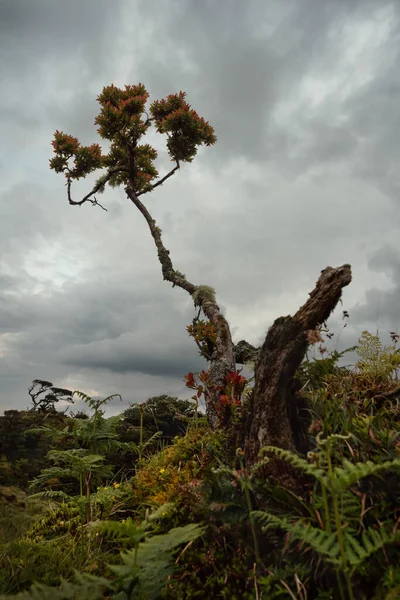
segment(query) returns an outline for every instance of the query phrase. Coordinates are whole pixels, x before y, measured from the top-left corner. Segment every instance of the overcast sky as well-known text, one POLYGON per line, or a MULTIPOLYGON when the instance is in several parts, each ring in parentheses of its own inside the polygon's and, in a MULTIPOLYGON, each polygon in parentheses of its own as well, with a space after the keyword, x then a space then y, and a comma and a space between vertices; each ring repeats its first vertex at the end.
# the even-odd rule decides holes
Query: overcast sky
MULTIPOLYGON (((49 170, 52 135, 57 128, 80 138, 83 143, 101 142, 92 123, 99 109, 95 99, 105 85, 145 84, 153 100, 184 89, 192 106, 215 127, 218 144, 200 151, 198 158, 153 193, 143 198, 161 228, 175 266, 193 282, 213 285, 237 341, 244 338, 258 345, 276 317, 294 313, 306 299, 323 267, 351 263, 354 277, 330 323, 340 348, 354 344, 363 330, 387 332, 399 328, 400 251, 400 3, 396 0, 163 0, 0 0, 0 410, 28 406, 27 388, 34 378, 48 379, 56 385, 96 395, 122 394, 124 406, 163 393, 187 397, 182 376, 204 366, 185 330, 195 314, 189 296, 162 280, 160 266, 145 221, 120 190, 107 190, 101 199, 109 212, 85 204, 82 208, 68 206, 63 178, 49 170), (349 325, 341 334, 341 310, 350 311, 349 325)), ((91 181, 79 183, 74 191, 77 199, 89 190, 91 181)), ((160 139, 160 171, 169 169, 160 139)))

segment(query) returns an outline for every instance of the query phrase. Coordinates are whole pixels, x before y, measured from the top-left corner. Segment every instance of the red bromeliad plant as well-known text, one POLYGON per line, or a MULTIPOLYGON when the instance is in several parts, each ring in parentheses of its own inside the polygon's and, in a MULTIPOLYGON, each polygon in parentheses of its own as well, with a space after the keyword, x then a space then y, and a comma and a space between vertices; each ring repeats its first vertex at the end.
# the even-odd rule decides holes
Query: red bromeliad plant
MULTIPOLYGON (((87 202, 105 209, 97 200, 97 195, 103 193, 107 185, 123 188, 127 198, 143 216, 153 239, 161 266, 163 279, 189 293, 199 314, 188 329, 209 364, 197 393, 204 394, 208 420, 213 429, 222 425, 219 415, 221 405, 235 405, 239 401, 245 384, 236 371, 236 363, 255 361, 254 387, 247 410, 246 437, 244 441, 248 463, 255 463, 261 446, 273 445, 292 450, 299 448, 298 433, 302 428, 297 413, 297 400, 293 390, 293 377, 305 354, 308 344, 307 331, 314 330, 327 319, 341 297, 342 288, 351 282, 351 268, 348 264, 335 269, 328 267, 322 273, 308 300, 295 315, 277 319, 270 329, 261 348, 255 348, 243 340, 234 346, 229 325, 218 306, 214 290, 210 286, 194 284, 175 268, 162 238, 161 230, 140 197, 152 192, 175 174, 183 164, 192 162, 200 146, 212 146, 217 140, 213 127, 187 104, 185 92, 169 95, 165 99, 153 101, 147 109, 149 94, 142 83, 119 88, 113 85, 106 86, 98 97, 100 111, 95 121, 99 135, 110 145, 106 154, 97 143, 83 147, 77 138, 57 130, 52 143, 55 156, 50 161, 50 168, 66 177, 68 204, 79 207, 87 202), (165 136, 167 152, 174 166, 164 175, 160 177, 156 166, 157 150, 141 140, 153 125, 158 133, 165 136), (72 183, 100 169, 101 174, 90 191, 80 201, 72 198, 72 183), (205 321, 199 320, 200 312, 204 315, 205 321)), ((194 380, 190 379, 190 385, 195 385, 194 380)))
MULTIPOLYGON (((216 390, 218 396, 217 411, 220 422, 225 420, 229 407, 236 407, 240 405, 243 393, 248 382, 248 380, 235 371, 230 371, 225 377, 224 385, 218 386, 216 390)), ((209 373, 203 369, 200 373, 189 372, 184 378, 187 387, 196 391, 196 394, 192 398, 197 404, 202 395, 205 394, 206 387, 211 385, 209 373), (196 375, 198 379, 196 382, 196 375)))
POLYGON ((241 401, 242 395, 248 382, 247 379, 236 372, 229 372, 225 377, 226 387, 225 385, 224 394, 220 395, 220 400, 223 406, 233 405, 238 406, 241 401))

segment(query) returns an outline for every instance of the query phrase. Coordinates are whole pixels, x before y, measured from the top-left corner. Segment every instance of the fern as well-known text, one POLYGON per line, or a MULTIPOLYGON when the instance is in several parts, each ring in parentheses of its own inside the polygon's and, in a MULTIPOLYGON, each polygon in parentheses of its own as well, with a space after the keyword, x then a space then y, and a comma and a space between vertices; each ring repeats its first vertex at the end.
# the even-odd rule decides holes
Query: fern
POLYGON ((378 335, 374 335, 364 330, 359 340, 359 344, 356 351, 359 357, 359 359, 356 365, 361 373, 386 380, 390 380, 393 373, 399 366, 400 360, 400 356, 399 351, 393 346, 389 346, 383 347, 380 339, 378 335))
POLYGON ((360 541, 349 533, 344 531, 344 537, 346 545, 346 557, 353 570, 359 566, 374 553, 391 544, 397 544, 400 540, 400 531, 393 531, 389 533, 385 527, 380 527, 379 531, 372 528, 369 528, 363 532, 360 541))
POLYGON ((341 598, 345 597, 340 574, 344 574, 349 599, 354 600, 351 578, 355 571, 374 553, 390 544, 397 543, 400 539, 400 534, 394 526, 390 532, 380 526, 379 532, 369 526, 362 534, 356 535, 349 525, 353 519, 357 518, 357 527, 359 523, 359 516, 364 510, 359 499, 349 492, 350 487, 366 477, 377 476, 386 471, 400 469, 400 459, 387 460, 381 463, 375 463, 371 461, 353 463, 343 458, 341 466, 333 466, 332 453, 334 446, 344 440, 348 440, 349 436, 334 434, 323 439, 321 433, 316 436, 317 451, 309 454, 313 464, 289 451, 269 446, 262 449, 263 453, 272 453, 300 469, 319 483, 321 490, 321 500, 316 500, 315 491, 312 498, 313 504, 321 503, 313 516, 319 527, 310 522, 309 518, 300 517, 293 521, 288 518, 276 516, 270 512, 253 511, 252 514, 260 523, 264 532, 273 529, 281 529, 290 534, 291 540, 297 540, 311 549, 321 558, 335 567, 341 598), (318 510, 318 522, 316 520, 318 510))
MULTIPOLYGON (((110 565, 110 569, 118 576, 118 586, 127 591, 135 589, 135 600, 154 600, 159 597, 160 591, 166 583, 168 577, 172 571, 172 553, 177 546, 194 540, 203 534, 205 529, 197 524, 189 524, 182 527, 171 529, 168 533, 154 536, 139 544, 137 548, 121 554, 123 565, 110 565)), ((119 595, 114 598, 126 599, 131 596, 119 595)))
POLYGON ((314 478, 318 481, 324 483, 326 482, 326 475, 324 469, 313 463, 311 463, 292 452, 284 449, 272 446, 265 446, 260 450, 260 455, 265 454, 269 452, 275 454, 278 458, 283 459, 292 464, 296 468, 301 469, 306 474, 314 478))
POLYGON ((38 492, 34 494, 30 494, 28 498, 42 498, 51 499, 55 498, 70 501, 73 497, 60 490, 46 490, 44 491, 38 492))
POLYGON ((272 528, 280 528, 290 533, 293 539, 300 540, 319 554, 323 555, 331 562, 337 563, 337 557, 339 556, 340 548, 338 542, 338 537, 336 532, 330 534, 323 530, 313 526, 303 520, 299 520, 294 523, 290 523, 287 518, 282 518, 263 511, 253 511, 253 514, 262 526, 263 531, 267 531, 272 528))
MULTIPOLYGON (((129 600, 133 597, 137 600, 154 600, 159 597, 160 593, 173 569, 173 551, 180 545, 193 541, 204 533, 205 528, 197 524, 190 524, 172 529, 165 534, 153 536, 139 543, 151 521, 161 516, 160 509, 139 526, 135 527, 132 522, 127 524, 109 522, 101 524, 97 528, 107 532, 112 537, 121 539, 121 532, 130 533, 129 542, 136 546, 131 550, 121 553, 122 565, 108 565, 111 571, 115 573, 116 577, 113 581, 88 574, 82 574, 75 572, 74 582, 62 581, 59 589, 38 584, 34 584, 29 591, 15 595, 0 596, 0 600, 7 598, 14 598, 18 600, 98 600, 103 598, 104 587, 114 592, 113 596, 107 596, 115 600, 129 600)), ((168 510, 167 505, 161 509, 168 510)))
POLYGON ((328 485, 337 492, 342 492, 360 480, 367 477, 380 474, 382 471, 386 471, 394 469, 400 469, 400 459, 394 459, 378 464, 371 461, 361 462, 354 464, 344 458, 343 463, 344 467, 335 467, 333 470, 333 478, 329 481, 328 485))
POLYGON ((254 511, 253 515, 261 525, 264 532, 276 527, 288 532, 293 540, 298 540, 302 542, 331 564, 342 567, 346 571, 352 572, 357 568, 374 553, 380 550, 385 546, 400 542, 400 531, 393 531, 389 533, 386 528, 381 527, 379 531, 369 528, 358 539, 346 530, 343 534, 345 545, 345 564, 341 564, 339 536, 337 532, 329 533, 302 520, 292 523, 286 519, 261 511, 254 511))
POLYGON ((104 597, 103 594, 104 588, 110 588, 110 582, 106 579, 88 574, 80 574, 76 572, 75 577, 76 582, 74 583, 62 579, 59 589, 36 583, 31 586, 30 590, 21 592, 15 595, 1 595, 0 600, 6 600, 10 598, 17 600, 99 600, 104 597))

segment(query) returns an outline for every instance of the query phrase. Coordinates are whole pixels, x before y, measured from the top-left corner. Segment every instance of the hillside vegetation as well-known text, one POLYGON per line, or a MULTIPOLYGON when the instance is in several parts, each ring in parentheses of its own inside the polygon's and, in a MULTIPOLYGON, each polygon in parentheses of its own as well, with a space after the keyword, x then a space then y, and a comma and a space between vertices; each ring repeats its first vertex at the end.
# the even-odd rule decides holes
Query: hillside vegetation
POLYGON ((306 455, 271 446, 261 449, 258 463, 248 468, 240 442, 243 419, 251 393, 251 381, 233 406, 229 429, 213 431, 193 403, 163 396, 129 409, 117 417, 105 418, 104 407, 110 399, 96 400, 80 394, 87 405, 88 419, 50 413, 8 411, 0 420, 1 437, 0 488, 0 598, 39 599, 188 599, 192 598, 321 600, 328 599, 354 599, 393 600, 400 597, 400 425, 397 335, 391 347, 383 347, 378 337, 364 332, 356 349, 358 360, 352 368, 338 366, 343 353, 333 352, 304 360, 295 378, 309 407, 306 455), (297 488, 276 484, 263 471, 271 457, 290 464, 296 474, 297 488))

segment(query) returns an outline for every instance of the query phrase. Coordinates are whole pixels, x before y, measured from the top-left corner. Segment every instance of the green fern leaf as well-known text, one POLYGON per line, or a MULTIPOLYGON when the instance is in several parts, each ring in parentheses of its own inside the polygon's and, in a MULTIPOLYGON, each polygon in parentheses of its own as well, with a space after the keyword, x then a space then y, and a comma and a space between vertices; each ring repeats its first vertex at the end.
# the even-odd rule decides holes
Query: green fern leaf
POLYGON ((331 562, 336 564, 340 549, 338 542, 338 537, 336 532, 328 534, 327 532, 301 520, 291 524, 287 519, 278 517, 262 511, 253 511, 252 514, 263 524, 273 525, 290 533, 292 538, 301 541, 331 562))
POLYGON ((24 591, 14 595, 1 595, 0 600, 6 600, 10 598, 17 600, 99 600, 104 597, 104 588, 110 588, 111 582, 106 579, 87 574, 80 574, 76 572, 75 577, 76 584, 65 580, 61 580, 61 586, 57 588, 50 587, 45 585, 36 583, 32 585, 28 591, 24 591))
POLYGON ((326 485, 337 492, 341 492, 345 490, 362 479, 369 476, 376 475, 383 471, 400 468, 400 459, 395 459, 378 464, 370 461, 360 462, 355 464, 345 459, 343 462, 344 467, 334 467, 334 477, 329 479, 326 485))
POLYGON ((266 446, 261 449, 260 454, 264 454, 270 452, 275 454, 278 458, 283 459, 290 463, 295 467, 301 470, 305 473, 313 477, 321 483, 324 484, 326 483, 326 476, 325 471, 315 464, 309 462, 305 459, 300 457, 296 454, 288 450, 272 446, 266 446))

